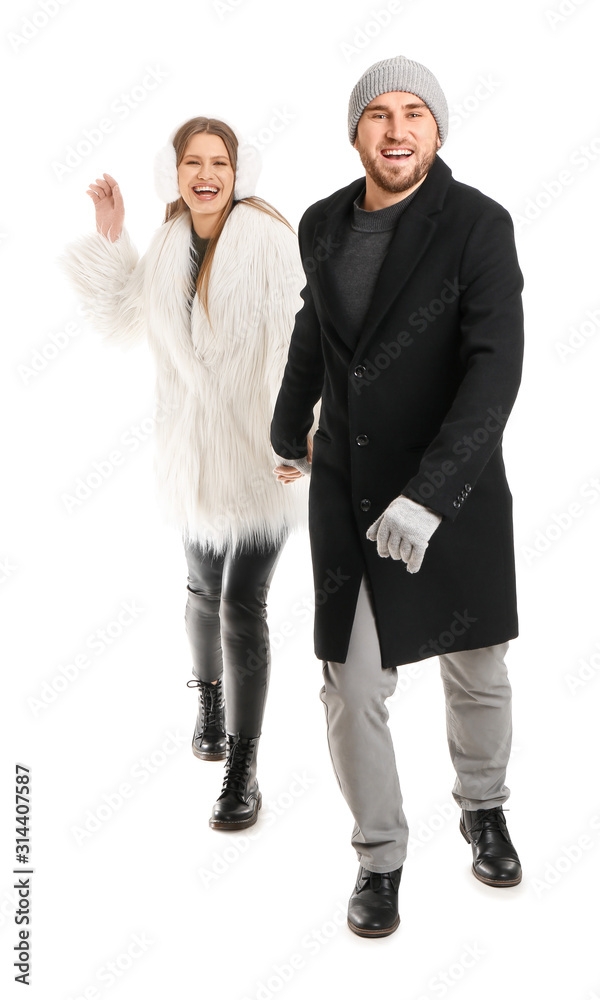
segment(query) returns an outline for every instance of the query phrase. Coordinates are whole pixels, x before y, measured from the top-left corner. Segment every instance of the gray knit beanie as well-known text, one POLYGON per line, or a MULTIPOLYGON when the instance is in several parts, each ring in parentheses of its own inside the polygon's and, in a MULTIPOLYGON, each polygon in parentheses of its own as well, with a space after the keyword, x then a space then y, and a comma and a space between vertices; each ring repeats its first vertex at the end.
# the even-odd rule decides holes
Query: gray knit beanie
POLYGON ((436 78, 427 67, 402 55, 377 62, 367 69, 355 86, 350 96, 348 115, 348 130, 350 142, 354 145, 358 122, 366 106, 380 94, 396 91, 414 94, 427 104, 437 123, 440 138, 442 145, 447 137, 448 127, 448 105, 443 92, 436 78))

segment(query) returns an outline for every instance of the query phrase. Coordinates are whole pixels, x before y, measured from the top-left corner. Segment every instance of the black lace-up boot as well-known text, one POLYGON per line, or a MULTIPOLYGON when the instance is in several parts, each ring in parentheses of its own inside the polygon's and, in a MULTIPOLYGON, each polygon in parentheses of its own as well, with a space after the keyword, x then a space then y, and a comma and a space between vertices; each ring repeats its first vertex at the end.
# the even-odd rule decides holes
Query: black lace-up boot
POLYGON ((198 701, 198 713, 192 743, 192 749, 195 756, 205 760, 224 760, 226 755, 226 736, 224 724, 224 705, 221 678, 214 684, 194 678, 187 682, 187 687, 198 687, 199 696, 198 701))
POLYGON ((371 937, 382 937, 393 933, 399 925, 400 919, 398 912, 398 892, 402 871, 402 867, 390 872, 382 873, 371 872, 360 866, 356 884, 349 901, 348 914, 348 925, 353 932, 360 936, 371 937))
POLYGON ((227 734, 227 752, 226 771, 221 794, 213 808, 209 824, 213 829, 226 830, 238 830, 251 826, 256 822, 262 799, 256 778, 256 759, 259 737, 253 738, 241 737, 237 734, 227 734))
POLYGON ((489 809, 481 809, 474 811, 462 810, 460 829, 465 839, 472 844, 473 860, 472 871, 476 878, 486 884, 499 887, 516 885, 521 881, 522 875, 520 862, 508 832, 503 810, 501 806, 489 809))

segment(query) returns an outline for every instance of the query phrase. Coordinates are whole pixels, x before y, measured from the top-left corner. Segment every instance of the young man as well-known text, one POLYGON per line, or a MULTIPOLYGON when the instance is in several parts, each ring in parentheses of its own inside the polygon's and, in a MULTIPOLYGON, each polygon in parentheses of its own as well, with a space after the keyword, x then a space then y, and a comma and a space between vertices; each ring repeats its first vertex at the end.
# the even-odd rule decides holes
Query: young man
POLYGON ((511 497, 502 460, 502 433, 520 384, 523 346, 522 276, 518 263, 510 214, 474 187, 456 181, 437 153, 447 136, 448 107, 438 82, 425 66, 400 56, 373 64, 356 84, 349 101, 348 133, 367 174, 306 209, 299 225, 299 242, 307 278, 270 431, 280 481, 287 483, 311 470, 309 525, 316 595, 315 653, 324 663, 321 697, 326 709, 329 745, 336 778, 355 819, 352 841, 361 864, 347 914, 350 928, 360 936, 385 936, 398 928, 398 890, 408 837, 385 702, 395 689, 398 665, 439 655, 446 701, 448 744, 457 776, 452 795, 462 810, 459 829, 472 846, 474 876, 491 886, 512 886, 522 879, 519 859, 509 837, 502 807, 510 792, 504 781, 511 743, 511 690, 504 661, 509 641, 518 634, 511 497), (307 437, 319 397, 322 409, 311 458, 307 437))

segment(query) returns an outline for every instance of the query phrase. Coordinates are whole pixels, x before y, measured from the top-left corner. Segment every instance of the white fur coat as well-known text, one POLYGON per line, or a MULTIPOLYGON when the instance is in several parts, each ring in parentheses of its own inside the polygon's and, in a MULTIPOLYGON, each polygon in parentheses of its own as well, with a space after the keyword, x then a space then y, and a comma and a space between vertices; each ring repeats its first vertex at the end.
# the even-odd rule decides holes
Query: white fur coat
POLYGON ((194 291, 190 245, 191 215, 187 213, 162 225, 154 234, 146 253, 140 259, 125 227, 114 244, 97 232, 83 236, 68 245, 59 262, 88 311, 92 326, 110 341, 126 346, 147 336, 156 361, 155 467, 159 498, 166 520, 181 529, 184 536, 219 551, 248 539, 258 542, 280 539, 283 529, 306 528, 308 477, 283 485, 273 475, 274 462, 269 433, 274 406, 283 375, 295 314, 302 306, 300 292, 305 282, 296 237, 282 222, 242 202, 231 211, 218 242, 209 282, 208 304, 213 330, 195 293, 190 316, 188 301, 194 291))

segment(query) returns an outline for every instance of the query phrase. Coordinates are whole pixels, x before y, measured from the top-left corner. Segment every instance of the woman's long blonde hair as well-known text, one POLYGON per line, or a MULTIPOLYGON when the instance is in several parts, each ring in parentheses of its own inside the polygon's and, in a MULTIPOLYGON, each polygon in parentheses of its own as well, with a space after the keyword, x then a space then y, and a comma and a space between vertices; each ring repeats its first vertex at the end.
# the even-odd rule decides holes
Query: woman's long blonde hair
MULTIPOLYGON (((200 133, 206 133, 220 136, 226 147, 235 177, 237 166, 238 139, 232 129, 225 123, 217 119, 202 117, 196 117, 185 122, 178 130, 173 139, 173 144, 176 154, 176 167, 178 168, 184 156, 188 144, 193 135, 200 133)), ((226 221, 234 206, 235 182, 214 233, 211 237, 197 278, 196 287, 199 300, 204 307, 208 318, 208 284, 217 243, 226 221)), ((249 204, 284 223, 293 232, 293 228, 281 213, 262 198, 255 196, 248 196, 235 204, 249 204)), ((183 198, 179 199, 167 205, 164 223, 186 213, 190 214, 190 210, 183 198)))

